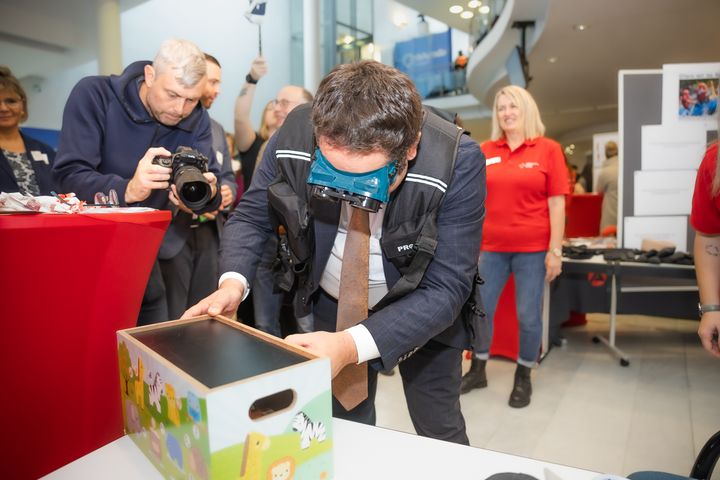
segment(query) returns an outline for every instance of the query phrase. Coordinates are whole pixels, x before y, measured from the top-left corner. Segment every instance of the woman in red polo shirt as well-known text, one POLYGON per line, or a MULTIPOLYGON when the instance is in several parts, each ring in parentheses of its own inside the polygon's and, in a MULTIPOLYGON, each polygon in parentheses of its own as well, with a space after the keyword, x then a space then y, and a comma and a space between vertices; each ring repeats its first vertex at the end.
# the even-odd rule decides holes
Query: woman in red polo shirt
POLYGON ((552 281, 561 271, 561 251, 565 217, 565 195, 569 193, 568 173, 561 147, 558 143, 542 136, 545 130, 536 103, 527 91, 517 86, 509 86, 500 90, 495 97, 491 140, 482 144, 481 148, 486 158, 487 191, 486 212, 479 265, 480 273, 485 282, 480 288, 487 315, 486 320, 477 333, 475 352, 470 371, 463 378, 461 393, 487 386, 485 368, 492 336, 492 324, 497 302, 510 274, 514 272, 520 344, 513 389, 509 401, 510 407, 521 408, 530 404, 531 389, 530 372, 536 361, 540 350, 542 331, 542 300, 545 281, 552 281))
POLYGON ((706 152, 697 174, 690 219, 691 224, 696 231, 693 252, 697 279, 699 288, 701 321, 698 332, 704 348, 716 357, 720 357, 720 349, 718 345, 718 334, 720 330, 720 177, 718 157, 718 144, 714 143, 706 152))

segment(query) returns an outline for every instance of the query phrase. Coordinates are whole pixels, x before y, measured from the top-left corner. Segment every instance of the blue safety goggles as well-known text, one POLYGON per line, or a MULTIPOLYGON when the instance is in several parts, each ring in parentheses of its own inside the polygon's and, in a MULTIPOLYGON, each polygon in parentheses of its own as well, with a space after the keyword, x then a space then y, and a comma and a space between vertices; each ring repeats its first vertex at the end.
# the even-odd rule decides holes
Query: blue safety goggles
POLYGON ((389 188, 394 183, 398 169, 398 164, 397 160, 392 160, 382 167, 374 171, 363 173, 350 173, 336 169, 324 156, 318 147, 316 148, 307 183, 312 186, 312 194, 316 197, 326 199, 330 198, 349 202, 351 206, 372 212, 377 212, 381 205, 389 200, 389 188))

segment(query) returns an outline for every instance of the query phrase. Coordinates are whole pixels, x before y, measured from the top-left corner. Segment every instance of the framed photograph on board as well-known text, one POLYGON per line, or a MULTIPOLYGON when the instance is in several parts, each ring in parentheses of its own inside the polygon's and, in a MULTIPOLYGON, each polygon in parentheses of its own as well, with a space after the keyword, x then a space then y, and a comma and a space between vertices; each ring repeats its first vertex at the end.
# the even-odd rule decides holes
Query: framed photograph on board
POLYGON ((720 92, 720 63, 698 63, 696 64, 668 64, 663 66, 662 125, 693 124, 702 125, 705 130, 718 130, 718 96, 720 92))

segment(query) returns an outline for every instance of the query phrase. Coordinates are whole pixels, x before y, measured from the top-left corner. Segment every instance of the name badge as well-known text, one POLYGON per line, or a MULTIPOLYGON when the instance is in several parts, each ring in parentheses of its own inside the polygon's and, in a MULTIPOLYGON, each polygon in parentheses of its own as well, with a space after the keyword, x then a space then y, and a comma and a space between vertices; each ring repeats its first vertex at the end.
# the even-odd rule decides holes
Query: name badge
POLYGON ((224 156, 222 152, 218 150, 217 152, 216 150, 216 158, 219 164, 222 165, 223 165, 224 160, 224 156))
POLYGON ((48 155, 44 153, 39 151, 30 151, 31 155, 34 161, 42 162, 46 164, 47 165, 49 165, 48 155))
POLYGON ((497 156, 498 157, 487 158, 486 161, 486 166, 491 166, 489 165, 497 164, 501 162, 501 157, 497 156))

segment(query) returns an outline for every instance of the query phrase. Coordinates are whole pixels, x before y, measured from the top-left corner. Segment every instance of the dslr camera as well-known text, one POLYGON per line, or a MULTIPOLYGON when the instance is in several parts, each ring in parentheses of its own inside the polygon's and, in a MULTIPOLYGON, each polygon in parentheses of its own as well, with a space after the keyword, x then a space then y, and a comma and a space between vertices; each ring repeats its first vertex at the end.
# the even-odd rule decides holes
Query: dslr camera
POLYGON ((179 199, 190 209, 194 211, 203 208, 211 201, 211 186, 202 173, 208 172, 208 158, 196 150, 183 146, 179 146, 174 154, 169 157, 155 156, 152 163, 165 167, 172 168, 170 184, 175 184, 179 199))

